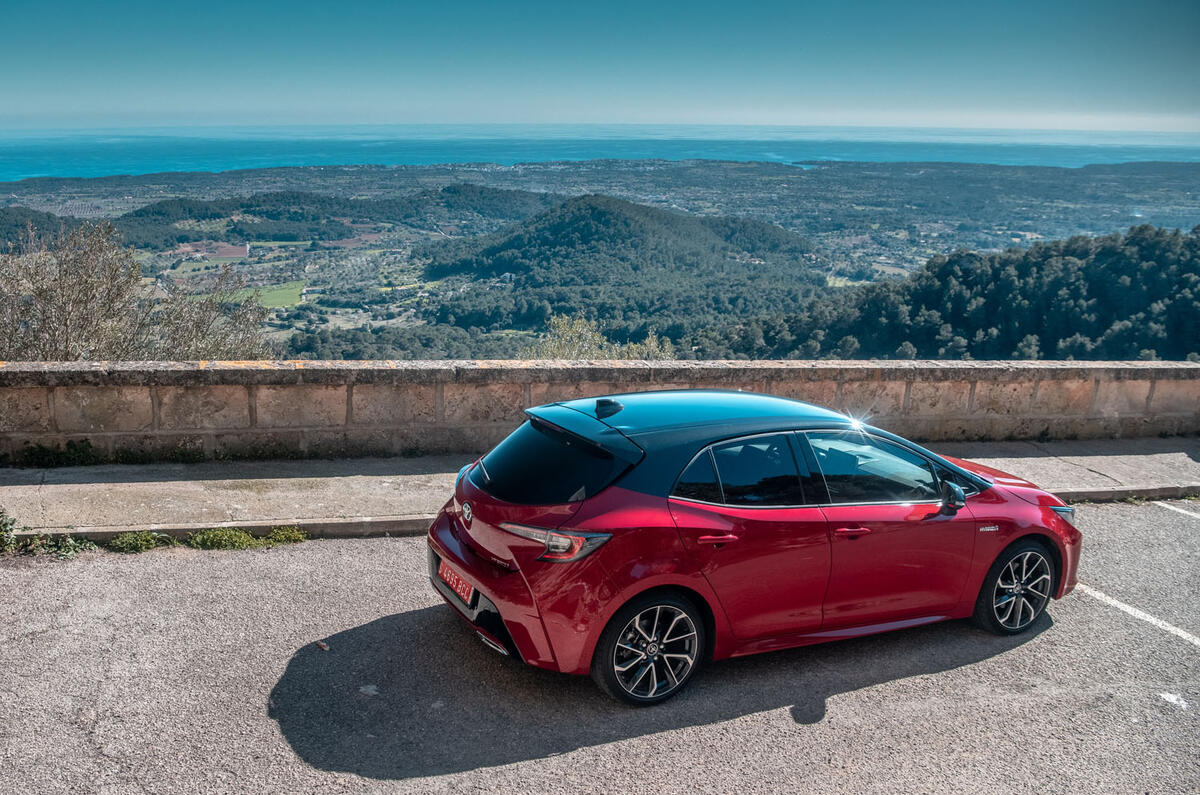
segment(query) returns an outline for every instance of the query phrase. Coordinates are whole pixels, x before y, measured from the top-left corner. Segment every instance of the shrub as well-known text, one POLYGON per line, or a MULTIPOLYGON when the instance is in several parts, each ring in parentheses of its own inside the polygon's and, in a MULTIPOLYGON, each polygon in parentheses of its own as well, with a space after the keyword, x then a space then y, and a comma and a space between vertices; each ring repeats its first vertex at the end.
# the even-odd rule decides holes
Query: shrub
POLYGON ((673 360, 677 358, 673 345, 666 337, 659 337, 652 328, 643 342, 612 343, 605 335, 598 323, 579 316, 553 315, 548 320, 548 331, 533 344, 521 351, 522 358, 545 359, 605 359, 673 360))
POLYGON ((163 281, 158 284, 165 296, 145 288, 134 250, 122 246, 117 233, 110 224, 84 224, 54 236, 40 238, 30 226, 13 252, 0 252, 0 359, 42 361, 99 360, 171 360, 263 358, 269 351, 262 326, 268 311, 259 303, 256 291, 246 292, 232 270, 226 267, 202 294, 190 294, 163 281))
POLYGON ((16 520, 0 507, 0 555, 36 555, 49 554, 59 558, 71 558, 80 552, 95 550, 97 546, 88 539, 66 535, 51 535, 35 534, 17 536, 16 520))
POLYGON ((242 529, 236 528, 214 528, 193 532, 188 536, 187 544, 193 548, 209 550, 216 549, 248 549, 272 547, 277 545, 297 543, 307 539, 306 533, 295 526, 273 527, 266 536, 257 537, 242 529))
POLYGON ((194 532, 189 535, 186 542, 191 547, 204 550, 221 549, 248 549, 261 546, 260 541, 246 531, 238 528, 212 528, 194 532))
POLYGON ((13 554, 17 551, 16 526, 16 520, 12 517, 2 508, 0 508, 0 554, 13 554))
POLYGON ((272 545, 292 544, 302 542, 307 540, 307 536, 306 532, 294 526, 282 526, 273 528, 265 539, 272 545))
POLYGON ((141 553, 160 546, 173 546, 178 544, 177 540, 167 534, 148 531, 136 531, 117 534, 107 543, 107 547, 114 552, 129 554, 141 553))

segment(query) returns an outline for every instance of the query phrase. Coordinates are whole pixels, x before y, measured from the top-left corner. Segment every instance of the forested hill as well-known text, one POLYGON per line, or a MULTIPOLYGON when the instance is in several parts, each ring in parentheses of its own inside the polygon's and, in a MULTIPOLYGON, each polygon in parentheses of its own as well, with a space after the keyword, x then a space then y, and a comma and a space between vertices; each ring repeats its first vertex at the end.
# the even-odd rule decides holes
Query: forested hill
POLYGON ((1155 357, 1176 360, 1200 355, 1200 226, 1188 233, 1139 225, 1123 235, 1082 237, 990 254, 963 251, 936 257, 906 279, 863 285, 848 293, 815 300, 802 312, 732 325, 696 335, 691 341, 700 357, 750 356, 754 358, 831 356, 844 357, 1009 359, 1014 358, 1134 359, 1155 357))
MULTIPOLYGON (((356 233, 355 225, 383 223, 407 225, 418 229, 437 230, 440 224, 454 223, 456 232, 478 233, 490 231, 526 218, 561 202, 562 197, 551 194, 459 184, 387 198, 357 199, 302 192, 274 192, 222 199, 170 199, 157 201, 115 218, 112 222, 127 245, 151 249, 164 249, 185 242, 212 239, 235 243, 271 240, 297 241, 347 239, 356 233)), ((55 229, 78 222, 14 206, 0 209, 0 241, 15 239, 28 220, 41 230, 55 229)))
POLYGON ((789 307, 798 308, 809 295, 826 281, 811 246, 802 237, 771 224, 749 219, 684 215, 605 196, 592 195, 575 198, 499 233, 434 245, 418 253, 428 257, 427 278, 466 277, 476 281, 442 300, 431 320, 484 329, 539 328, 550 313, 580 313, 602 321, 618 336, 639 335, 652 326, 677 338, 732 316, 752 317, 789 307))

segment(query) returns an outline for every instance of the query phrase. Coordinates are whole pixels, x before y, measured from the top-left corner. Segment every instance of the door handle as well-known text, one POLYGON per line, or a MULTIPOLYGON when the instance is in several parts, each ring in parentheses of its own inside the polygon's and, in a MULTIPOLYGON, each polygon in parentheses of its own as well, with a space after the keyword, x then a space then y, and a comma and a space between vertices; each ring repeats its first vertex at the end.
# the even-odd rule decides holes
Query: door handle
POLYGON ((701 544, 720 545, 736 541, 740 538, 736 535, 730 534, 724 535, 708 535, 697 537, 697 543, 701 544))
POLYGON ((834 529, 834 534, 839 537, 854 538, 871 533, 870 527, 859 527, 842 527, 834 529))

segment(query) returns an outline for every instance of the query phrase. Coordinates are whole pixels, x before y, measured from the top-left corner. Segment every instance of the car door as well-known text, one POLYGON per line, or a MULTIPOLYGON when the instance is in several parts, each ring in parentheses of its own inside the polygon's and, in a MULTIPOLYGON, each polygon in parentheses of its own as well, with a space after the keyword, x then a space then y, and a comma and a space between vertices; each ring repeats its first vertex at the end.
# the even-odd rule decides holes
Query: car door
POLYGON ((790 432, 758 435, 717 444, 701 452, 681 474, 669 503, 684 545, 717 595, 736 637, 748 640, 815 629, 821 625, 821 603, 829 578, 829 542, 826 517, 814 504, 816 493, 808 467, 797 466, 797 447, 790 432))
POLYGON ((952 515, 941 511, 940 485, 934 465, 923 456, 890 441, 859 431, 809 431, 796 437, 810 446, 805 450, 826 483, 829 504, 821 508, 829 522, 831 541, 831 573, 823 608, 825 628, 872 624, 921 616, 942 615, 954 608, 962 597, 975 542, 976 523, 967 507, 952 515))

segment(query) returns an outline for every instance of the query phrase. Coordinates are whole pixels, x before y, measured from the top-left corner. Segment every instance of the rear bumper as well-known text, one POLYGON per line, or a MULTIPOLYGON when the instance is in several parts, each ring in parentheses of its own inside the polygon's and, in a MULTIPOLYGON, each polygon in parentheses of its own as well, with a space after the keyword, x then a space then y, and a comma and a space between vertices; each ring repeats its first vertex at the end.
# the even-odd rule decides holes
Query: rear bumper
POLYGON ((455 536, 450 518, 442 511, 435 520, 427 536, 429 575, 432 586, 455 611, 476 630, 515 657, 537 667, 559 670, 534 600, 520 572, 503 570, 474 553, 455 536), (465 603, 437 574, 442 559, 476 589, 470 603, 465 603))

